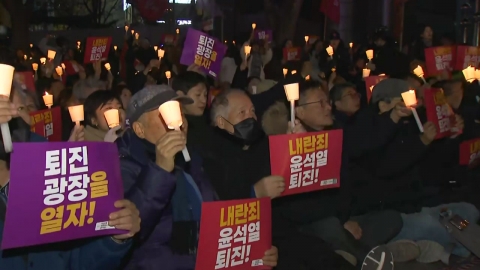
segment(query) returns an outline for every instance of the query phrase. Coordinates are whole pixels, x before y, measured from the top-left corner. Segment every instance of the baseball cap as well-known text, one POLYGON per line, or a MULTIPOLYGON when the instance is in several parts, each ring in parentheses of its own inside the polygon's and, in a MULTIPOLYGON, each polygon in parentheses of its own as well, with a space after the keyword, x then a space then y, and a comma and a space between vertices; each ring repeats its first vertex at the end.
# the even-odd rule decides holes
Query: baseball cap
POLYGON ((127 107, 126 113, 126 117, 130 125, 131 125, 141 117, 145 113, 158 109, 160 105, 168 101, 175 100, 185 105, 192 104, 194 101, 190 98, 186 96, 178 96, 174 90, 168 86, 164 85, 149 85, 133 95, 127 107))
POLYGON ((398 97, 401 97, 401 94, 409 90, 410 88, 407 82, 400 79, 390 78, 381 81, 373 88, 372 93, 371 102, 376 103, 382 100, 386 99, 390 99, 398 97))

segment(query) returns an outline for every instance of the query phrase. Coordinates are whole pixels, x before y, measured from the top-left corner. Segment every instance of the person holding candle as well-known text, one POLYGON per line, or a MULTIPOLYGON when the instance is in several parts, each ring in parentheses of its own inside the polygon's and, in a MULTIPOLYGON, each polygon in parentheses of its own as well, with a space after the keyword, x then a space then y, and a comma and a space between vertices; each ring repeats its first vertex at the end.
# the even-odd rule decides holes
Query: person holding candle
MULTIPOLYGON (((397 130, 384 146, 361 157, 362 161, 356 163, 378 179, 374 182, 369 182, 365 187, 363 196, 370 199, 370 204, 365 200, 358 199, 369 209, 392 209, 402 212, 403 228, 392 241, 407 239, 417 242, 422 253, 417 260, 424 262, 432 262, 441 261, 448 264, 450 253, 463 257, 471 254, 463 247, 458 244, 438 221, 438 217, 442 209, 447 209, 472 223, 476 223, 480 215, 479 211, 472 205, 465 202, 451 203, 443 198, 441 193, 432 189, 431 183, 441 180, 431 178, 433 174, 425 175, 420 173, 425 161, 442 156, 448 156, 448 145, 454 143, 455 139, 448 138, 434 142, 437 132, 436 126, 430 122, 423 123, 423 133, 420 133, 415 120, 411 116, 398 123, 397 130), (369 164, 375 164, 374 168, 368 168, 369 164), (436 147, 439 143, 441 147, 436 147)), ((372 92, 371 106, 375 108, 379 114, 387 113, 398 104, 402 102, 402 95, 409 86, 404 82, 403 88, 378 87, 386 81, 396 79, 388 79, 379 83, 372 92)), ((459 129, 463 129, 463 121, 459 121, 456 126, 459 129)), ((444 164, 446 159, 440 159, 437 165, 444 164)))
POLYGON ((248 73, 247 77, 255 76, 260 78, 265 79, 264 67, 271 61, 273 54, 268 42, 265 42, 262 44, 258 41, 251 40, 246 42, 243 46, 240 54, 248 69, 248 73), (250 46, 251 48, 250 52, 247 56, 244 52, 245 50, 245 46, 250 46))
POLYGON ((159 267, 166 270, 186 269, 191 270, 195 269, 195 256, 198 238, 198 225, 201 213, 201 203, 215 200, 216 196, 211 186, 204 176, 199 158, 194 152, 190 152, 191 160, 187 166, 180 151, 185 148, 188 123, 184 117, 180 130, 169 130, 160 115, 159 107, 166 102, 174 100, 180 102, 183 106, 192 104, 193 100, 187 96, 178 96, 170 87, 163 85, 147 86, 133 95, 126 114, 131 126, 116 142, 119 149, 123 180, 126 198, 138 205, 142 222, 138 245, 124 269, 155 269, 159 267))
POLYGON ((104 141, 113 142, 116 138, 116 131, 117 131, 125 127, 125 113, 120 98, 111 91, 104 91, 100 90, 93 93, 87 98, 84 104, 85 141, 104 141), (119 111, 120 125, 114 128, 110 129, 104 115, 104 112, 111 109, 116 109, 119 111))

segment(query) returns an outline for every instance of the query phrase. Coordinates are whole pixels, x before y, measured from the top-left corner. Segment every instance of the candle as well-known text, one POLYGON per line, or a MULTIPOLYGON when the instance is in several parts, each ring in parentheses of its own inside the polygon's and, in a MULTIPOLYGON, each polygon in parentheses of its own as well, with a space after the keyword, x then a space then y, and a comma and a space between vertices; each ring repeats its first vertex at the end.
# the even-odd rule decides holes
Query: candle
POLYGON ((65 69, 66 68, 64 63, 61 63, 61 66, 64 71, 65 69))
POLYGON ((135 39, 138 40, 140 35, 138 34, 140 33, 135 33, 135 39))
POLYGON ((406 106, 410 108, 411 109, 415 119, 420 132, 424 132, 423 126, 421 122, 417 112, 414 106, 418 103, 417 102, 416 95, 414 90, 410 90, 401 94, 403 100, 406 106))
POLYGON ((77 41, 77 46, 80 47, 81 46, 81 42, 79 41, 77 41))
POLYGON ((107 71, 110 71, 111 69, 111 67, 109 63, 107 63, 104 65, 107 71))
POLYGON ((307 75, 305 78, 306 81, 310 80, 310 75, 307 75))
POLYGON ((235 39, 234 41, 233 39, 233 44, 236 45, 235 39))
POLYGON ((297 73, 297 71, 296 70, 292 70, 291 73, 293 75, 297 73))
POLYGON ((114 49, 116 52, 118 47, 115 45, 114 46, 114 49))
POLYGON ((30 48, 33 48, 33 44, 30 44, 30 48))
POLYGON ((166 71, 165 74, 167 79, 170 79, 171 77, 171 72, 170 71, 166 71))
POLYGON ((180 32, 180 31, 177 27, 176 32, 177 36, 180 32))
POLYGON ((83 105, 75 105, 77 106, 72 106, 68 107, 69 113, 71 117, 72 121, 76 123, 76 125, 80 125, 80 121, 84 121, 84 109, 83 105))
POLYGON ((24 60, 27 60, 28 59, 27 55, 24 55, 24 60))
POLYGON ((134 36, 134 32, 135 33, 133 29, 131 31, 132 36, 133 34, 134 36))
POLYGON ((349 44, 350 49, 351 48, 353 48, 353 43, 351 41, 349 44))
POLYGON ((50 110, 53 105, 53 95, 51 95, 47 92, 45 92, 45 96, 44 94, 43 98, 45 105, 46 106, 47 106, 50 110))
POLYGON ((424 76, 424 72, 421 66, 418 65, 413 71, 415 75, 419 77, 423 77, 424 76))
MULTIPOLYGON (((7 96, 5 97, 10 97, 10 95, 14 74, 14 70, 15 70, 13 66, 6 65, 4 64, 0 64, 0 95, 7 96)), ((4 147, 6 152, 9 153, 12 151, 12 141, 9 127, 8 123, 4 123, 0 126, 3 139, 4 147)))
POLYGON ((331 57, 334 53, 333 47, 329 45, 326 49, 327 52, 330 57, 331 57))
POLYGON ((252 23, 252 29, 255 29, 256 27, 256 23, 252 23))
POLYGON ((38 64, 36 63, 32 63, 32 67, 34 71, 37 71, 38 69, 38 64))
POLYGON ((283 68, 283 74, 285 78, 286 74, 287 76, 288 70, 287 68, 283 68))
POLYGON ((475 79, 475 68, 471 66, 468 67, 461 71, 462 72, 465 78, 468 82, 473 82, 475 79))
POLYGON ((63 70, 61 66, 57 66, 55 69, 56 73, 60 76, 64 75, 63 74, 63 70))
POLYGON ((244 51, 246 56, 248 57, 249 53, 250 55, 251 50, 251 46, 247 45, 245 46, 244 47, 244 51))
POLYGON ((369 61, 373 59, 374 52, 372 51, 374 50, 367 50, 366 53, 367 58, 369 61))
POLYGON ((154 50, 157 51, 158 51, 158 46, 154 46, 154 50))
POLYGON ((379 76, 386 76, 386 74, 382 73, 382 74, 377 75, 379 76))
POLYGON ((480 70, 475 70, 475 79, 480 81, 480 70))
POLYGON ((362 77, 364 78, 369 77, 371 70, 367 68, 364 68, 362 71, 362 77))
POLYGON ((166 52, 162 49, 159 49, 157 52, 159 58, 163 58, 165 53, 166 52))
POLYGON ((129 28, 128 24, 127 26, 126 24, 124 28, 125 30, 125 32, 127 32, 129 28))
POLYGON ((40 58, 40 60, 41 64, 45 64, 46 63, 46 59, 47 58, 44 57, 40 58))
POLYGON ((104 114, 106 121, 110 129, 120 125, 119 109, 111 109, 106 111, 105 110, 104 114))
MULTIPOLYGON (((177 101, 168 101, 159 106, 159 111, 165 123, 169 129, 173 129, 178 131, 180 130, 180 126, 183 124, 183 120, 180 108, 180 103, 177 101)), ((182 151, 185 161, 190 161, 190 156, 186 147, 182 150, 182 151)))
POLYGON ((56 51, 50 50, 48 50, 47 55, 47 56, 49 60, 53 60, 54 59, 56 55, 56 51))
POLYGON ((304 38, 306 43, 307 41, 308 43, 309 37, 309 36, 305 36, 304 38))
POLYGON ((290 84, 284 85, 284 89, 286 94, 287 100, 290 101, 290 113, 291 111, 290 117, 290 121, 293 129, 295 125, 295 100, 299 100, 299 84, 297 83, 292 83, 294 84, 290 84))

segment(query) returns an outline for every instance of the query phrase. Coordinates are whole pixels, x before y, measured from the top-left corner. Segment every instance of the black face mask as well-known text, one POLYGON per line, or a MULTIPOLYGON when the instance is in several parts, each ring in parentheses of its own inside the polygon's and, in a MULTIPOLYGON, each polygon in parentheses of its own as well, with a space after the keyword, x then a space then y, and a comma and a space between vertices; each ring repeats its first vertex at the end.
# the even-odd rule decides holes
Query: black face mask
MULTIPOLYGON (((253 118, 248 118, 240 122, 235 125, 232 124, 234 129, 234 133, 233 135, 237 138, 242 140, 245 144, 249 145, 255 142, 263 133, 263 131, 257 120, 253 118)), ((228 122, 226 119, 225 120, 228 122)))

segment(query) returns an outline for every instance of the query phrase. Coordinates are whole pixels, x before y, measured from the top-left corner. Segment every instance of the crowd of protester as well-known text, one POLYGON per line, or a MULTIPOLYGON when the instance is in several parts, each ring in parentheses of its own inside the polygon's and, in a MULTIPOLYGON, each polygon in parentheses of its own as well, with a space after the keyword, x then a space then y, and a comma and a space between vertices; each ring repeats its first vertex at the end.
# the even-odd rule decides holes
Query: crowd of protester
MULTIPOLYGON (((11 99, 0 97, 0 123, 16 122, 15 129, 30 129, 30 113, 43 108, 42 94, 46 91, 54 95, 54 104, 62 109, 63 141, 103 141, 118 144, 125 200, 116 202, 120 212, 112 213, 110 224, 131 231, 126 235, 81 240, 1 252, 0 269, 132 269, 193 270, 195 266, 201 205, 210 201, 270 197, 272 201, 272 249, 265 250, 264 265, 280 270, 338 269, 393 269, 393 261, 380 268, 373 261, 380 250, 387 251, 394 262, 449 263, 452 256, 469 257, 472 253, 453 238, 438 220, 442 211, 450 211, 474 224, 479 221, 478 172, 458 164, 460 142, 479 137, 480 131, 480 106, 476 100, 479 84, 466 82, 462 76, 430 78, 425 82, 412 73, 412 68, 425 62, 424 48, 449 43, 448 38, 437 43, 431 27, 425 25, 415 41, 400 52, 385 31, 376 32, 368 44, 355 44, 349 48, 335 30, 325 39, 302 45, 302 58, 297 61, 287 61, 281 51, 294 45, 292 40, 285 41, 282 47, 271 48, 269 43, 252 37, 243 44, 229 43, 218 79, 207 76, 194 64, 188 67, 180 65, 181 39, 164 46, 165 56, 160 61, 150 41, 126 33, 124 45, 110 51, 108 59, 83 66, 83 50, 64 40, 58 40, 60 59, 41 65, 36 75, 35 89, 25 89, 14 83, 11 99), (321 131, 343 129, 343 145, 340 188, 280 197, 286 186, 284 177, 271 174, 268 136, 321 131), (456 127, 464 132, 460 136, 435 140, 438 129, 428 120, 422 102, 423 90, 432 87, 441 88, 456 115, 456 127), (156 109, 169 100, 179 100, 184 118, 181 130, 169 131, 156 109), (409 108, 405 106, 401 94, 413 88, 419 99, 418 112, 425 132, 420 132, 409 108), (296 122, 290 124, 288 104, 283 85, 299 82, 300 98, 295 103, 296 122), (376 85, 368 103, 362 73, 366 65, 373 74, 385 74, 390 76, 376 85), (85 120, 79 128, 69 119, 68 106, 84 104, 85 120), (102 113, 110 109, 118 109, 123 124, 110 130, 102 113), (54 70, 57 65, 68 62, 76 71, 62 79, 54 70), (180 152, 187 146, 192 160, 186 163, 180 152), (365 56, 366 49, 374 49, 375 57, 370 63, 365 56), (330 58, 325 49, 331 45, 335 53, 330 58), (247 59, 243 52, 246 45, 252 47, 247 59), (111 70, 104 69, 106 61, 111 64, 111 70), (172 78, 167 78, 164 71, 171 71, 172 78)), ((17 71, 28 71, 46 54, 34 44, 28 52, 1 50, 0 63, 13 65, 17 71)), ((1 208, 5 208, 9 181, 9 157, 3 154, 0 163, 1 208)), ((45 141, 39 135, 31 134, 23 141, 34 142, 45 141)))

